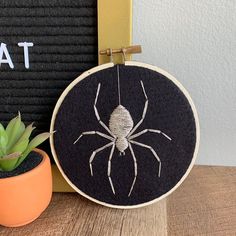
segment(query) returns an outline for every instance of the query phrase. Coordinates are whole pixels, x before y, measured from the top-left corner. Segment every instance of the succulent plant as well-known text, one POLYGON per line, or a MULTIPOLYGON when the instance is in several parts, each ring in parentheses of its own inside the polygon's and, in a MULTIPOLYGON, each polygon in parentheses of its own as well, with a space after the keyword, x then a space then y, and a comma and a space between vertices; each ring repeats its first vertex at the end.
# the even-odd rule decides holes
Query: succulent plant
POLYGON ((38 135, 31 140, 30 139, 31 134, 34 129, 33 123, 25 127, 25 124, 21 120, 20 111, 18 115, 10 121, 5 129, 0 122, 0 171, 11 171, 18 167, 22 163, 32 150, 46 140, 51 135, 48 132, 42 133, 38 135))

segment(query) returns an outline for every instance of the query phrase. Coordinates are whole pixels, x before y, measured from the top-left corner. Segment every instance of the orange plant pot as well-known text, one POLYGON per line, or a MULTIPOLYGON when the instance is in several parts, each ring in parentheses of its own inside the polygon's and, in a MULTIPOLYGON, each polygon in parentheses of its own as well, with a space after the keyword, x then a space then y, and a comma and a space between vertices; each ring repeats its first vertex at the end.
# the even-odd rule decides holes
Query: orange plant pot
POLYGON ((47 154, 43 151, 39 149, 34 149, 34 151, 42 155, 43 159, 40 164, 33 169, 29 171, 18 176, 0 179, 0 225, 11 227, 15 227, 24 225, 29 223, 33 221, 38 218, 45 209, 46 209, 50 202, 52 194, 52 182, 51 167, 49 158, 47 154))

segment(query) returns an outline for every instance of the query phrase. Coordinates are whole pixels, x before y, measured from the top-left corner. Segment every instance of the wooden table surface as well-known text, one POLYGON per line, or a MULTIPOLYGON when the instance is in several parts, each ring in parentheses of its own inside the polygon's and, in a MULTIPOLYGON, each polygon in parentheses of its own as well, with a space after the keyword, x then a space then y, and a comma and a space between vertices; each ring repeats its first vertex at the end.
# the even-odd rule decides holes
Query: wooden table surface
POLYGON ((225 236, 236 235, 236 167, 217 167, 195 166, 188 177, 180 187, 165 200, 143 208, 128 210, 112 209, 97 205, 74 193, 54 193, 52 201, 47 210, 34 222, 26 226, 18 228, 8 228, 0 227, 0 234, 5 236, 12 235, 26 236, 31 235, 35 236, 40 235, 66 235, 70 236, 77 235, 81 236, 93 235, 98 236, 110 235, 114 236, 119 235, 138 235, 145 236, 160 235, 160 224, 164 225, 168 235, 204 235, 225 236), (166 210, 161 212, 163 205, 166 210))

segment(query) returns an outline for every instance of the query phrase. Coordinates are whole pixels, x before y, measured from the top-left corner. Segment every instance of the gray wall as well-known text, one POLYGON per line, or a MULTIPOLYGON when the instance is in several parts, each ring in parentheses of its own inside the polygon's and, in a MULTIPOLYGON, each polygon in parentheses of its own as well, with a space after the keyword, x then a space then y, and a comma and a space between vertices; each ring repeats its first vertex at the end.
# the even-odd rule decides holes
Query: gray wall
POLYGON ((194 101, 197 108, 200 120, 201 130, 201 141, 199 154, 197 163, 201 164, 220 165, 236 165, 236 0, 133 0, 133 43, 142 45, 143 49, 143 53, 139 55, 135 55, 133 59, 156 65, 164 69, 176 77, 190 93, 194 101))

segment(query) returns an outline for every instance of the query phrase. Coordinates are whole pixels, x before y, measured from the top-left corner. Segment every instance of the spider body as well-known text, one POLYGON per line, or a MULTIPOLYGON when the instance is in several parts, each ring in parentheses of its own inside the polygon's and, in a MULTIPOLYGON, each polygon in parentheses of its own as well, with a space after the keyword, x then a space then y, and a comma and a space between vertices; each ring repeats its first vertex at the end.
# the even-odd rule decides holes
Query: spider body
POLYGON ((120 105, 118 105, 111 114, 109 122, 109 128, 116 139, 115 143, 116 147, 120 152, 120 154, 124 154, 124 151, 128 148, 128 144, 127 135, 129 134, 133 127, 133 120, 129 112, 124 106, 120 105))
POLYGON ((134 133, 139 127, 142 123, 146 115, 148 106, 148 100, 146 92, 142 81, 140 81, 145 101, 143 112, 141 118, 135 126, 129 111, 125 107, 120 104, 120 95, 119 98, 119 104, 113 111, 110 116, 109 125, 108 127, 101 119, 96 105, 100 90, 101 85, 99 82, 97 89, 94 105, 94 110, 97 120, 101 126, 105 129, 108 134, 97 131, 86 131, 81 134, 74 142, 75 145, 79 140, 81 138, 86 135, 98 135, 110 141, 110 142, 103 146, 93 151, 89 159, 89 164, 91 176, 93 176, 93 166, 92 164, 94 159, 98 153, 110 147, 110 152, 108 160, 107 170, 107 174, 113 194, 115 194, 115 189, 112 180, 111 176, 112 164, 112 159, 114 152, 115 146, 121 154, 125 155, 125 150, 129 149, 133 160, 134 176, 132 184, 130 188, 128 196, 130 196, 133 190, 137 177, 138 172, 137 165, 137 161, 135 153, 133 149, 133 144, 144 148, 150 151, 150 152, 158 162, 158 177, 160 177, 161 171, 161 161, 155 150, 150 146, 140 142, 133 140, 136 138, 148 132, 159 134, 171 141, 171 138, 160 130, 154 129, 145 129, 141 131, 134 134, 134 133))

